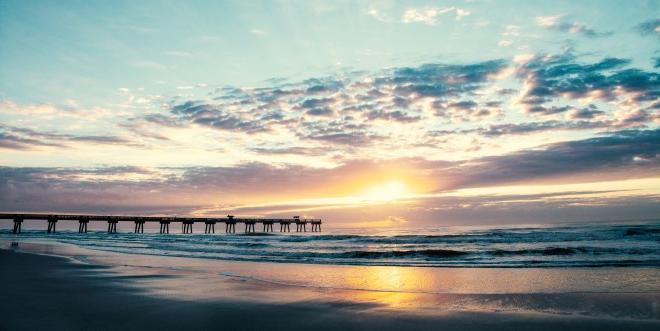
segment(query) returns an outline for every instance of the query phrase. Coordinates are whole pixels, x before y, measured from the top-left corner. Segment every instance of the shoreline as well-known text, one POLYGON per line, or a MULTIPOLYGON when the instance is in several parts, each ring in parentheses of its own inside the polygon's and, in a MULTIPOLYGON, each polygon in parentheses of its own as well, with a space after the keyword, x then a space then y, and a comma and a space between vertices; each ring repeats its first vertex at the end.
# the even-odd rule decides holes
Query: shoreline
POLYGON ((452 294, 511 294, 596 293, 652 293, 660 295, 660 268, 652 267, 523 267, 519 268, 505 267, 501 268, 476 266, 463 268, 443 267, 390 266, 300 263, 285 263, 278 261, 242 261, 195 257, 118 252, 79 246, 72 243, 35 239, 6 240, 0 238, 0 248, 9 248, 21 251, 68 258, 78 262, 115 267, 145 268, 165 272, 182 269, 194 272, 213 272, 218 276, 235 278, 281 286, 335 290, 447 295, 452 294), (313 274, 313 278, 300 275, 313 274))
MULTIPOLYGON (((3 301, 0 305, 9 317, 0 322, 3 329, 14 330, 35 328, 22 326, 26 316, 33 316, 32 320, 72 329, 136 329, 144 327, 172 330, 187 328, 274 329, 293 330, 315 328, 320 330, 341 328, 351 330, 379 327, 384 330, 453 328, 462 330, 526 328, 545 329, 597 329, 602 330, 627 329, 650 330, 660 326, 660 315, 657 309, 660 298, 659 293, 482 293, 456 293, 438 294, 309 287, 265 283, 259 280, 236 277, 232 272, 218 272, 213 265, 203 270, 205 260, 164 257, 160 259, 171 265, 164 269, 149 256, 140 256, 151 266, 131 264, 136 257, 98 251, 87 260, 62 252, 80 249, 63 245, 40 245, 20 242, 18 247, 1 247, 0 254, 1 265, 13 267, 1 272, 2 284, 14 284, 0 290, 3 301), (83 316, 98 314, 89 310, 93 307, 112 311, 118 305, 126 305, 121 311, 125 318, 137 321, 130 325, 114 321, 96 322, 83 316), (176 316, 185 320, 186 324, 168 323, 175 316, 169 316, 170 306, 196 312, 188 317, 176 316), (26 308, 43 304, 44 300, 56 306, 45 309, 26 308), (79 311, 79 316, 62 315, 63 311, 79 311), (183 262, 198 266, 187 269, 183 262), (146 310, 153 312, 146 315, 137 312, 146 310), (23 302, 23 308, 10 302, 23 302), (77 306, 65 308, 60 304, 77 306), (254 318, 266 314, 268 318, 254 318), (66 299, 73 294, 76 299, 66 299)), ((267 265, 239 262, 219 263, 225 268, 243 267, 253 271, 257 268, 266 274, 273 272, 267 265)), ((295 270, 295 266, 278 263, 278 268, 295 270)))

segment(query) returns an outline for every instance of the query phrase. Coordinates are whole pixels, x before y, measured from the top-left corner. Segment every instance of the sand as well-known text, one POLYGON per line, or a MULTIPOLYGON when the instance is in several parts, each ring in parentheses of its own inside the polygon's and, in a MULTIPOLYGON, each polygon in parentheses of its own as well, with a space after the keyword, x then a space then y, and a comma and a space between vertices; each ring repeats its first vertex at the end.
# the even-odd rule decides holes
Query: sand
MULTIPOLYGON (((233 330, 508 330, 524 329, 547 330, 660 330, 659 296, 655 269, 646 270, 645 283, 616 291, 540 293, 536 291, 509 293, 490 289, 475 294, 479 282, 470 286, 472 293, 419 293, 346 289, 312 286, 291 286, 251 278, 237 277, 233 274, 246 270, 259 274, 279 274, 274 269, 313 272, 315 266, 302 266, 291 264, 264 264, 145 256, 89 251, 82 252, 88 258, 81 263, 80 251, 62 244, 33 244, 21 243, 19 247, 6 245, 0 251, 0 330, 135 330, 139 329, 178 330, 216 329, 233 330), (639 287, 652 290, 635 291, 639 287), (217 268, 229 271, 219 273, 217 268)), ((460 273, 478 275, 486 270, 460 269, 460 273)), ((319 273, 331 273, 327 267, 319 266, 319 273)), ((312 273, 301 278, 316 276, 312 273)))

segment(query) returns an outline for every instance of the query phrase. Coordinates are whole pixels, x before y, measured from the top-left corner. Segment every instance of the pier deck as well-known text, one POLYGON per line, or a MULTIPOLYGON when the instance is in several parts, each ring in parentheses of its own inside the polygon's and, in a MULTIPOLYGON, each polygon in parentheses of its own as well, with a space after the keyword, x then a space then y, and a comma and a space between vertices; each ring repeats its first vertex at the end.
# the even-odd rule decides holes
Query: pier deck
POLYGON ((296 224, 296 232, 307 232, 307 224, 311 224, 311 232, 321 232, 322 219, 304 219, 297 216, 290 218, 241 218, 230 215, 226 217, 172 217, 150 216, 123 216, 101 215, 61 214, 38 214, 16 213, 0 213, 0 219, 14 220, 13 232, 19 234, 22 229, 23 220, 44 220, 48 222, 47 233, 55 233, 57 221, 79 221, 79 233, 86 233, 88 222, 108 222, 108 233, 116 233, 118 222, 131 222, 135 224, 134 233, 144 233, 144 223, 160 223, 160 228, 159 232, 163 234, 169 233, 169 223, 182 223, 182 233, 193 233, 193 223, 205 223, 205 233, 215 233, 215 223, 225 223, 225 233, 236 233, 236 223, 243 223, 245 227, 245 233, 256 232, 255 224, 259 223, 263 225, 263 232, 273 232, 273 224, 278 223, 280 227, 280 232, 290 232, 290 224, 296 224))

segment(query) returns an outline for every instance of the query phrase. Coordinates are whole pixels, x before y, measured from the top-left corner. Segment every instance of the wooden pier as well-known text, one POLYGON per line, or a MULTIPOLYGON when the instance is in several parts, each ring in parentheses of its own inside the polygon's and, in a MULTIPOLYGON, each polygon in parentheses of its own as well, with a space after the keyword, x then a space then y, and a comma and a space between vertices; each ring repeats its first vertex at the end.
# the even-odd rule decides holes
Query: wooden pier
POLYGON ((58 221, 79 221, 78 233, 87 233, 88 222, 108 222, 107 233, 116 233, 118 222, 134 222, 134 233, 144 233, 144 223, 160 223, 160 234, 170 234, 169 224, 174 223, 181 223, 182 233, 187 234, 193 233, 193 224, 198 223, 205 223, 205 234, 215 233, 215 223, 225 223, 225 233, 236 233, 236 223, 242 223, 245 227, 245 233, 251 233, 256 232, 255 225, 260 222, 263 226, 263 232, 273 232, 273 224, 280 223, 280 232, 291 232, 290 224, 296 224, 296 232, 307 232, 307 224, 311 225, 311 232, 321 232, 322 221, 318 219, 303 219, 296 215, 291 218, 266 219, 258 218, 241 218, 230 215, 226 217, 212 218, 187 217, 125 216, 87 215, 63 214, 22 214, 0 213, 0 219, 13 220, 14 224, 13 232, 17 234, 21 233, 23 220, 42 220, 47 221, 47 233, 55 233, 58 221))

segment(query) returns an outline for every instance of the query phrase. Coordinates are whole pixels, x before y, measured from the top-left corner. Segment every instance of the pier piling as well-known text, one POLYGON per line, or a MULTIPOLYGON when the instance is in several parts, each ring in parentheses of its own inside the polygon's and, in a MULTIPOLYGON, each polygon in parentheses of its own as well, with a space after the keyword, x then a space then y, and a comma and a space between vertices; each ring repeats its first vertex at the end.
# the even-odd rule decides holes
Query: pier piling
POLYGON ((182 222, 182 233, 186 234, 190 233, 191 235, 193 232, 193 221, 187 221, 187 220, 182 222))
POLYGON ((81 217, 79 220, 79 233, 87 233, 87 225, 89 221, 89 219, 84 217, 81 217))
POLYGON ((294 216, 293 219, 296 224, 296 232, 300 232, 302 231, 306 232, 306 226, 307 222, 305 220, 301 220, 300 217, 301 216, 294 216))
POLYGON ((233 215, 229 215, 227 216, 226 227, 226 233, 235 233, 235 228, 236 222, 233 215))
POLYGON ((48 222, 48 228, 47 233, 55 233, 56 229, 56 224, 58 220, 56 217, 52 216, 48 216, 47 220, 48 222))
POLYGON ((108 233, 116 233, 117 231, 117 225, 118 221, 116 220, 108 220, 108 233))
POLYGON ((273 221, 263 221, 263 232, 273 232, 273 221))
POLYGON ((22 223, 23 223, 23 219, 19 218, 15 218, 14 220, 14 224, 13 233, 16 234, 18 233, 19 234, 21 233, 22 223))
POLYGON ((215 227, 216 221, 205 221, 205 233, 207 234, 211 233, 215 233, 215 227))
POLYGON ((144 231, 144 225, 145 221, 143 220, 136 220, 135 223, 135 228, 134 233, 143 233, 144 231))
POLYGON ((162 234, 169 234, 169 227, 170 221, 166 220, 162 220, 158 223, 160 223, 160 229, 159 233, 162 234))

